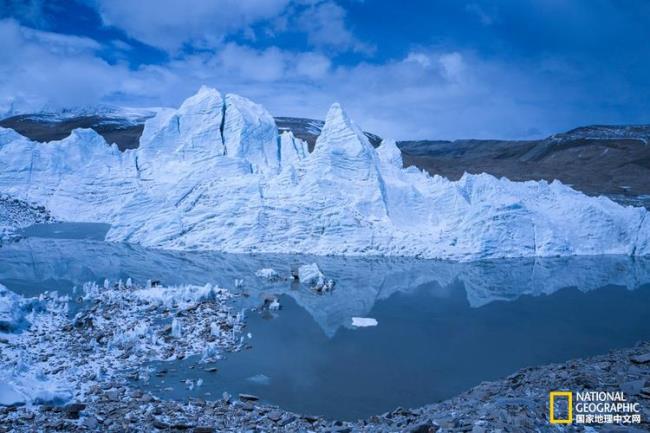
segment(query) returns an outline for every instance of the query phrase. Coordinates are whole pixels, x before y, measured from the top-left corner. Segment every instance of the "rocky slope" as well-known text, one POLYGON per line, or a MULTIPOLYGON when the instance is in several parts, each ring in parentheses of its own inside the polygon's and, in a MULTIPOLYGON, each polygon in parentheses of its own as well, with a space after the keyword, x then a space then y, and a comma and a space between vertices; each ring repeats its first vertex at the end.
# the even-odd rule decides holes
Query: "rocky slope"
POLYGON ((52 218, 48 211, 44 207, 31 204, 4 194, 0 194, 0 246, 4 242, 18 238, 17 229, 38 223, 51 222, 52 218))
MULTIPOLYGON (((92 129, 100 135, 109 143, 115 143, 121 151, 138 148, 145 121, 166 108, 134 109, 100 108, 96 110, 88 109, 14 115, 0 120, 0 127, 12 129, 33 141, 44 142, 64 139, 71 134, 74 129, 92 129)), ((295 137, 306 141, 311 152, 324 124, 323 120, 287 117, 275 117, 275 122, 280 133, 285 132, 291 132, 295 137)), ((374 146, 378 146, 382 138, 372 133, 364 132, 374 146)))
POLYGON ((0 120, 0 127, 12 129, 31 140, 45 142, 64 139, 71 134, 74 129, 85 128, 94 130, 103 137, 109 143, 116 143, 120 150, 137 148, 144 126, 144 122, 163 109, 157 108, 141 109, 106 107, 91 108, 23 114, 13 116, 0 120))
POLYGON ((621 203, 650 207, 650 149, 647 143, 650 138, 650 126, 594 126, 579 128, 541 140, 523 141, 476 140, 437 141, 407 141, 399 143, 407 166, 412 165, 452 179, 458 179, 465 173, 488 173, 518 181, 533 180, 558 180, 590 195, 605 195, 621 203))
POLYGON ((63 140, 38 144, 7 129, 0 130, 0 188, 19 197, 41 203, 61 219, 112 223, 108 239, 170 249, 217 249, 230 252, 267 252, 360 255, 394 255, 467 260, 502 257, 611 254, 642 255, 650 253, 650 224, 645 209, 622 207, 605 198, 590 198, 558 182, 515 182, 486 175, 465 175, 456 182, 437 176, 432 177, 413 167, 404 169, 396 142, 385 141, 375 150, 362 130, 349 119, 339 104, 332 105, 312 153, 307 152, 307 144, 286 131, 279 136, 275 121, 264 108, 236 95, 221 96, 215 89, 203 88, 175 110, 164 110, 146 121, 138 149, 121 152, 92 130, 79 129, 63 140))
MULTIPOLYGON (((286 117, 275 117, 276 124, 280 132, 290 131, 296 137, 307 142, 309 147, 309 151, 312 152, 317 139, 321 132, 324 125, 324 121, 311 119, 286 117)), ((364 133, 372 145, 376 147, 380 145, 382 138, 376 135, 366 131, 364 133)))

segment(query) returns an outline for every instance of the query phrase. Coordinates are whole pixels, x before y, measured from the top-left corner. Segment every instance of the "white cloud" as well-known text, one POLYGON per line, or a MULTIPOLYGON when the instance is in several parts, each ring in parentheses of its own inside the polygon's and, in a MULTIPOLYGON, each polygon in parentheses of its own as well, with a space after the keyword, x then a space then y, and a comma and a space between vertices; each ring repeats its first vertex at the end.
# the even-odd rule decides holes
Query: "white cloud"
POLYGON ((441 77, 451 82, 456 82, 462 79, 463 73, 465 69, 465 62, 462 54, 458 52, 428 53, 420 52, 410 52, 403 61, 404 63, 418 65, 425 69, 429 69, 436 68, 441 77))
POLYGON ((202 47, 215 45, 228 33, 241 30, 261 20, 270 19, 280 14, 291 0, 186 0, 182 1, 172 0, 95 0, 94 3, 100 13, 104 23, 122 29, 130 36, 145 43, 175 53, 185 44, 202 47))
POLYGON ((315 80, 324 78, 331 68, 331 63, 329 59, 321 54, 313 53, 306 53, 297 57, 295 64, 295 68, 297 75, 306 77, 315 80))
POLYGON ((466 5, 465 10, 469 13, 476 16, 478 18, 482 25, 487 26, 494 24, 497 20, 497 15, 495 11, 488 12, 480 5, 476 3, 470 3, 466 5))
POLYGON ((431 64, 431 59, 425 54, 418 52, 410 52, 404 60, 406 62, 413 62, 418 64, 425 68, 427 68, 432 65, 431 64))
POLYGON ((354 35, 347 27, 345 22, 346 16, 346 11, 340 6, 332 1, 327 0, 325 1, 314 1, 304 9, 300 11, 294 19, 294 23, 296 29, 305 33, 311 45, 320 48, 330 48, 343 51, 351 50, 353 51, 369 53, 373 51, 374 47, 364 43, 357 39, 354 35))
POLYGON ((3 0, 2 8, 11 16, 18 19, 22 22, 29 23, 30 26, 43 28, 47 24, 46 13, 45 15, 46 0, 3 0))
POLYGON ((82 104, 95 102, 105 94, 103 88, 116 89, 115 84, 129 77, 127 67, 108 64, 96 56, 95 51, 101 46, 90 39, 36 31, 21 26, 12 20, 0 20, 0 52, 8 53, 0 64, 0 101, 14 104, 16 108, 41 105, 45 103, 60 104, 82 104))
POLYGON ((443 74, 448 80, 453 81, 457 81, 461 79, 465 68, 465 65, 463 57, 460 53, 456 52, 452 52, 450 53, 446 53, 439 56, 438 61, 442 68, 443 74))
POLYGON ((41 31, 25 27, 19 26, 14 22, 14 29, 17 29, 24 40, 40 46, 55 54, 73 55, 100 49, 101 45, 94 40, 89 38, 70 35, 64 35, 57 33, 41 31))
POLYGON ((227 35, 237 34, 249 41, 257 40, 257 36, 251 26, 262 23, 263 30, 269 35, 286 32, 299 32, 304 34, 310 47, 322 50, 373 53, 374 47, 359 40, 346 25, 346 10, 332 0, 137 0, 89 0, 96 8, 105 24, 121 29, 132 38, 176 55, 186 46, 204 49, 212 49, 222 43, 227 35))
POLYGON ((108 103, 149 106, 156 105, 176 106, 204 84, 248 97, 266 106, 272 114, 322 118, 333 101, 340 101, 360 125, 369 131, 399 139, 473 137, 477 138, 524 137, 536 127, 547 133, 578 125, 584 110, 576 109, 576 101, 591 103, 590 115, 598 116, 598 102, 614 100, 621 88, 604 88, 599 91, 574 85, 575 72, 563 72, 561 64, 548 59, 535 63, 514 65, 492 59, 487 60, 469 52, 421 48, 402 58, 382 63, 362 63, 351 66, 333 66, 325 55, 315 52, 296 53, 275 47, 257 49, 232 43, 218 45, 213 51, 202 51, 174 59, 162 65, 145 65, 134 70, 124 63, 109 64, 99 57, 100 45, 89 39, 39 32, 22 27, 12 20, 0 20, 0 52, 11 53, 0 62, 0 112, 13 102, 18 110, 38 109, 46 103, 63 106, 108 103))

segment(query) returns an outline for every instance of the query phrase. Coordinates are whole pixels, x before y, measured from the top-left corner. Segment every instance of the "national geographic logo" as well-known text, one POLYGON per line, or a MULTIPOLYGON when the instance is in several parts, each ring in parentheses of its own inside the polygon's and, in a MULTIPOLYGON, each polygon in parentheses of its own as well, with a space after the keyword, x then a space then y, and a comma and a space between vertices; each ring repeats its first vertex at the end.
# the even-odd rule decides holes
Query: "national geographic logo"
POLYGON ((573 419, 573 393, 570 391, 554 391, 549 393, 549 420, 551 424, 571 424, 573 419), (559 418, 556 417, 557 404, 562 404, 557 400, 566 399, 566 410, 563 411, 566 415, 559 418))
POLYGON ((623 392, 585 391, 575 393, 575 402, 573 391, 551 391, 549 395, 549 423, 554 424, 641 424, 640 407, 639 403, 629 401, 623 392))

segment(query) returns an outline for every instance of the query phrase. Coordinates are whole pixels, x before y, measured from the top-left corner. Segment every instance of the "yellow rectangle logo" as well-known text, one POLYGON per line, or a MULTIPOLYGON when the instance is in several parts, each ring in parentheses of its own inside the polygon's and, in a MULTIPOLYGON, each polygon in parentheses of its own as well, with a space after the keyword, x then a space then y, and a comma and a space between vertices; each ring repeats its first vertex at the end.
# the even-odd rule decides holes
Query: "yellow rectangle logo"
POLYGON ((549 393, 549 419, 551 424, 571 424, 573 419, 573 399, 571 391, 554 391, 549 393), (566 419, 555 419, 554 407, 556 398, 567 398, 568 411, 568 415, 566 419))

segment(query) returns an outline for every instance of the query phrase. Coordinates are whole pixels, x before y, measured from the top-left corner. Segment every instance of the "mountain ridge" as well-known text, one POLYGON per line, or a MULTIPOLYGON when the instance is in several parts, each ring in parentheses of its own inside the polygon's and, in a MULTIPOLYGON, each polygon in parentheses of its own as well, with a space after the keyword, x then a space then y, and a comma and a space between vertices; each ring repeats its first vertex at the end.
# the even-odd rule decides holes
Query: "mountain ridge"
MULTIPOLYGON (((106 132, 100 129, 102 125, 114 124, 117 128, 129 125, 135 126, 140 125, 160 111, 171 109, 167 107, 149 107, 143 108, 99 106, 96 108, 90 107, 68 108, 57 111, 44 110, 39 112, 15 114, 0 119, 0 126, 13 129, 31 139, 38 141, 49 141, 65 138, 72 130, 78 127, 95 129, 101 136, 106 132), (32 131, 29 127, 39 123, 46 124, 60 124, 60 129, 52 129, 49 136, 36 137, 40 131, 32 131), (84 125, 79 126, 73 122, 84 125)), ((542 141, 562 141, 582 139, 589 140, 613 140, 624 139, 637 140, 645 144, 650 143, 650 124, 590 124, 580 126, 539 139, 460 138, 456 139, 408 139, 396 140, 399 146, 414 149, 415 144, 446 144, 471 142, 492 143, 534 143, 542 141)), ((325 122, 317 119, 288 116, 274 116, 279 132, 290 131, 298 138, 305 140, 309 145, 311 150, 325 122)), ((383 137, 367 131, 363 132, 374 146, 378 146, 383 137)), ((138 147, 125 143, 115 142, 121 150, 138 147)))

